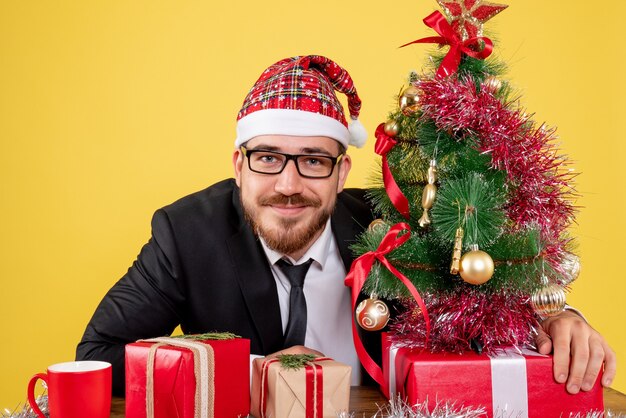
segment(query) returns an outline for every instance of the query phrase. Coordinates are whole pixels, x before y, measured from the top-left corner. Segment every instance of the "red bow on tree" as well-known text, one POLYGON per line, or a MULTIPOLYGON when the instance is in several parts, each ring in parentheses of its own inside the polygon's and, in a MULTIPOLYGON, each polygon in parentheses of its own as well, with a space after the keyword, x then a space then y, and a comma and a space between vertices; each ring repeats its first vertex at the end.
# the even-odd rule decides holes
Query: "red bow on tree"
POLYGON ((449 45, 450 49, 444 58, 436 74, 437 77, 446 77, 456 72, 463 54, 470 56, 477 59, 485 59, 490 55, 493 49, 493 43, 489 38, 480 36, 470 38, 466 40, 462 39, 461 35, 457 33, 443 15, 439 11, 435 11, 423 20, 426 25, 436 31, 440 36, 422 38, 408 43, 401 46, 402 47, 417 43, 436 43, 442 45, 449 45), (483 44, 481 49, 481 40, 483 44))
POLYGON ((384 129, 384 124, 380 124, 375 131, 375 135, 377 139, 375 146, 375 151, 377 154, 382 156, 382 169, 383 181, 387 194, 395 208, 408 220, 410 219, 409 204, 408 200, 403 193, 395 181, 388 164, 387 154, 397 143, 393 138, 385 134, 384 129))
MULTIPOLYGON (((351 288, 352 307, 354 312, 356 303, 365 282, 375 261, 377 261, 384 266, 399 280, 404 284, 418 305, 424 319, 426 328, 426 338, 425 345, 427 345, 430 331, 430 321, 425 303, 411 281, 399 271, 387 260, 386 255, 401 246, 410 239, 410 226, 405 223, 399 223, 392 226, 380 243, 377 250, 364 253, 352 263, 351 269, 345 279, 345 285, 351 288)), ((367 352, 358 334, 354 320, 352 321, 353 339, 358 356, 364 368, 377 383, 384 386, 384 380, 382 370, 370 356, 367 352)))

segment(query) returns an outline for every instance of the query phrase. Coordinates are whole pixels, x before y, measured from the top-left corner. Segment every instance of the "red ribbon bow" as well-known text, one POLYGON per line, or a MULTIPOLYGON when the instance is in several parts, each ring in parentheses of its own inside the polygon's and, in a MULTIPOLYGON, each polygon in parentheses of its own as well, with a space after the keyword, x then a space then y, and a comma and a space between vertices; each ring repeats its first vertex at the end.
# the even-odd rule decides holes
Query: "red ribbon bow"
MULTIPOLYGON (((379 245, 376 251, 371 251, 362 255, 354 261, 348 274, 345 279, 345 285, 351 287, 352 309, 354 312, 358 297, 373 265, 374 261, 378 261, 383 265, 405 285, 417 303, 420 308, 426 324, 426 345, 428 342, 428 338, 430 331, 430 323, 428 313, 425 304, 414 285, 385 258, 387 254, 403 245, 410 237, 410 226, 405 223, 399 223, 392 226, 379 245), (406 231, 401 237, 400 234, 404 231, 406 231)), ((381 369, 369 355, 365 349, 357 331, 354 319, 352 323, 353 337, 356 350, 360 360, 364 368, 377 383, 384 386, 384 377, 381 369)))
POLYGON ((384 131, 384 124, 380 124, 375 131, 375 135, 377 139, 375 145, 375 153, 382 156, 382 166, 383 182, 387 193, 393 205, 407 220, 410 219, 409 204, 408 200, 403 193, 395 181, 388 165, 387 154, 397 143, 393 138, 387 135, 384 131))
POLYGON ((457 70, 463 53, 477 59, 485 59, 490 55, 493 49, 493 43, 488 37, 474 37, 463 41, 445 18, 439 11, 435 11, 423 20, 427 26, 435 30, 435 31, 442 36, 421 38, 401 46, 404 47, 416 43, 437 43, 441 45, 449 45, 450 49, 444 58, 436 74, 439 77, 445 77, 450 75, 457 70), (480 45, 479 41, 484 41, 484 47, 479 51, 480 45))

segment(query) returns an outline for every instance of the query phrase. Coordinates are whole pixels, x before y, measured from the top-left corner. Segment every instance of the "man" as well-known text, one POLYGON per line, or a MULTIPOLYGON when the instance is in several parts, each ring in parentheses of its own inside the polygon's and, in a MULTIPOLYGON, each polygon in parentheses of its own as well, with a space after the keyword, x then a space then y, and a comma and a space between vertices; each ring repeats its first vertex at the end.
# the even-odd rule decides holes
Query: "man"
MULTIPOLYGON (((348 73, 329 59, 319 56, 306 56, 281 60, 267 69, 250 91, 238 116, 236 147, 233 156, 235 179, 225 180, 157 211, 152 222, 152 236, 129 271, 107 294, 96 310, 77 349, 77 358, 106 360, 113 364, 114 392, 122 395, 124 384, 124 345, 134 340, 170 334, 179 323, 186 334, 228 330, 251 340, 252 354, 269 355, 278 352, 319 352, 353 366, 353 385, 359 382, 359 367, 351 336, 352 312, 349 289, 342 284, 352 260, 348 246, 373 218, 360 190, 343 190, 352 160, 345 152, 349 145, 363 145, 363 131, 357 120, 361 103, 348 73), (345 93, 353 123, 349 128, 334 90, 345 93)), ((540 352, 555 351, 555 378, 559 381, 568 380, 568 390, 573 393, 590 389, 603 363, 607 365, 603 384, 609 385, 615 373, 614 355, 601 336, 576 314, 567 312, 548 320, 538 338, 540 352)))

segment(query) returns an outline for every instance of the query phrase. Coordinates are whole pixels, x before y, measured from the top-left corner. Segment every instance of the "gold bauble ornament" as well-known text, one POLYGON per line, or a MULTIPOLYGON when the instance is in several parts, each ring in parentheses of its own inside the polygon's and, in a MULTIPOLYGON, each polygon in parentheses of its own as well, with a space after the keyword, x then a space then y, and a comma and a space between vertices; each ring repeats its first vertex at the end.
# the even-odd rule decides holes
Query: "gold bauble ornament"
POLYGON ((386 304, 375 297, 375 295, 369 298, 360 302, 356 309, 355 313, 356 321, 360 327, 368 331, 376 331, 380 330, 386 326, 390 317, 390 313, 386 304))
POLYGON ((398 104, 400 109, 405 116, 408 116, 415 113, 420 110, 421 106, 420 101, 420 95, 421 91, 417 88, 413 86, 408 86, 400 95, 398 100, 398 104))
POLYGON ((461 257, 459 273, 461 277, 465 282, 476 285, 482 284, 488 281, 492 276, 494 272, 494 264, 493 260, 489 254, 477 248, 479 247, 473 244, 472 250, 466 253, 461 257))
POLYGON ((577 255, 567 252, 562 258, 560 266, 563 272, 563 278, 564 284, 568 284, 572 282, 577 279, 580 273, 581 266, 579 257, 577 255))
POLYGON ((502 81, 501 81, 497 78, 493 76, 488 76, 490 77, 485 78, 482 84, 492 92, 497 94, 502 87, 502 81))
POLYGON ((531 299, 531 305, 537 314, 544 318, 556 315, 560 313, 565 309, 566 297, 564 289, 558 285, 553 283, 551 284, 546 284, 532 294, 531 299))
POLYGON ((384 128, 384 133, 389 136, 391 137, 395 137, 399 132, 400 128, 398 123, 394 120, 390 120, 385 123, 384 128))
POLYGON ((382 219, 375 219, 370 223, 368 227, 368 231, 372 231, 371 232, 384 229, 388 226, 387 225, 382 219))

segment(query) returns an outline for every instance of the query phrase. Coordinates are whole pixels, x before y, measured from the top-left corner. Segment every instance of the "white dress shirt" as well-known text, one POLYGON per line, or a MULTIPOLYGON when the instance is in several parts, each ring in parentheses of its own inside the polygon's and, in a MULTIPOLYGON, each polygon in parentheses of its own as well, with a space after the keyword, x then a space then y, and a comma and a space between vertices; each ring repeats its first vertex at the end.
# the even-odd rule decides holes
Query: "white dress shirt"
POLYGON ((329 219, 322 234, 298 261, 270 249, 262 238, 260 239, 270 264, 277 288, 283 332, 285 331, 289 317, 289 297, 291 285, 287 277, 275 263, 282 258, 288 260, 295 265, 314 259, 305 278, 303 289, 307 306, 307 322, 305 346, 320 351, 325 355, 352 367, 351 385, 359 385, 361 380, 360 363, 354 347, 352 335, 352 313, 350 289, 343 284, 347 273, 342 261, 337 244, 333 235, 329 219))

